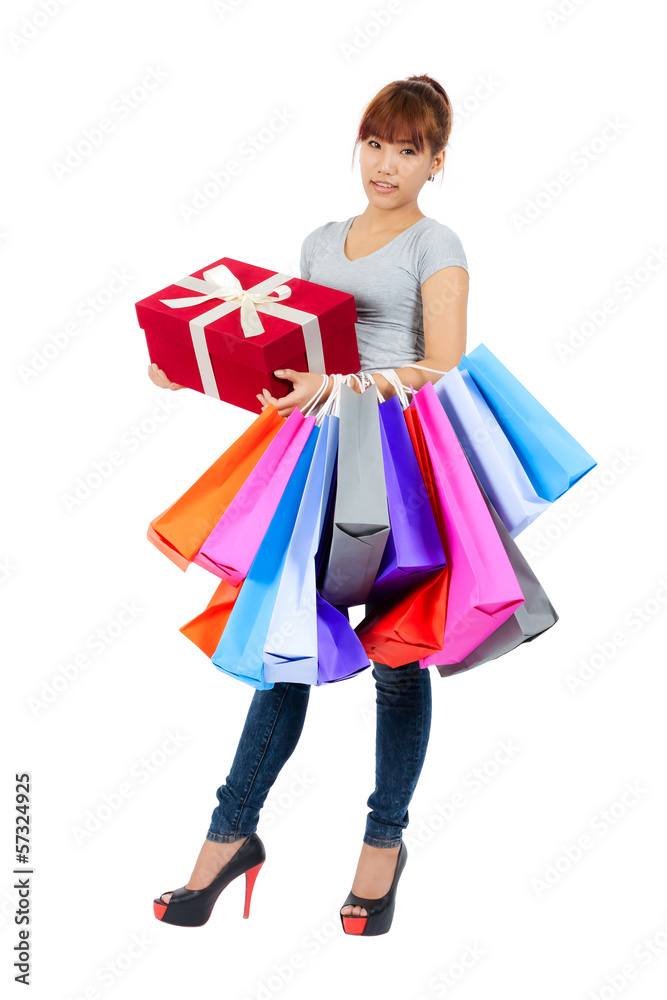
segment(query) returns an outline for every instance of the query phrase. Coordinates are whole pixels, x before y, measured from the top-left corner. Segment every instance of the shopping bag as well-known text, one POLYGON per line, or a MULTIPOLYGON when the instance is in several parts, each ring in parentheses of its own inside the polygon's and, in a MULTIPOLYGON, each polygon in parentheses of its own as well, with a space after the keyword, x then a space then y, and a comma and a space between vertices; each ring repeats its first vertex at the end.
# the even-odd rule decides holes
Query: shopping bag
POLYGON ((511 535, 515 537, 539 516, 551 503, 538 496, 521 462, 469 372, 455 368, 449 371, 433 385, 472 467, 511 535))
POLYGON ((194 562, 231 583, 238 583, 246 576, 299 457, 315 425, 315 417, 304 417, 299 409, 295 408, 254 467, 194 558, 194 562))
MULTIPOLYGON (((450 575, 449 566, 445 566, 413 584, 405 593, 397 594, 378 602, 370 601, 366 603, 365 616, 355 629, 367 653, 372 660, 394 667, 405 665, 443 647, 450 575)), ((434 476, 419 420, 415 408, 406 408, 403 415, 418 462, 423 483, 436 524, 441 545, 445 537, 444 520, 434 482, 434 476)))
POLYGON ((333 683, 357 675, 371 665, 364 648, 351 624, 345 609, 337 609, 327 602, 316 592, 317 618, 318 665, 317 684, 333 683))
POLYGON ((449 583, 449 568, 445 566, 414 583, 407 591, 398 593, 379 602, 366 602, 365 616, 355 629, 363 647, 371 660, 396 668, 419 659, 425 655, 442 648, 445 627, 447 595, 449 583))
POLYGON ((266 531, 233 605, 218 645, 211 659, 216 668, 259 689, 273 688, 273 683, 266 680, 264 674, 264 649, 284 563, 288 543, 294 526, 320 428, 313 424, 266 531))
POLYGON ((512 615, 465 657, 455 663, 436 664, 440 676, 449 676, 498 658, 523 643, 531 641, 549 629, 558 621, 559 617, 542 586, 504 524, 477 476, 476 480, 517 578, 525 599, 512 615))
POLYGON ((234 585, 225 580, 221 580, 204 611, 181 627, 179 631, 183 634, 202 650, 210 660, 213 655, 219 642, 243 583, 234 585))
POLYGON ((383 462, 377 394, 367 391, 358 393, 349 386, 342 384, 340 397, 339 436, 336 490, 331 541, 327 560, 319 586, 321 596, 334 606, 362 604, 366 599, 379 567, 389 531, 389 520, 383 462))
POLYGON ((267 681, 296 681, 303 683, 316 684, 318 667, 317 618, 314 557, 328 499, 336 456, 338 432, 337 419, 325 416, 319 430, 318 437, 292 534, 287 547, 284 563, 264 649, 264 676, 267 681))
POLYGON ((286 422, 273 405, 269 405, 230 446, 177 501, 150 522, 147 538, 184 571, 188 566, 252 470, 286 422))
POLYGON ((524 598, 513 569, 469 464, 431 382, 427 382, 414 394, 410 407, 415 409, 422 429, 433 473, 434 484, 444 521, 444 547, 450 575, 443 649, 422 659, 425 666, 446 660, 458 661, 469 653, 511 615, 524 598))
POLYGON ((597 464, 593 458, 499 360, 484 344, 480 344, 468 355, 463 355, 458 368, 469 371, 512 444, 539 496, 552 503, 597 464))
POLYGON ((380 427, 390 530, 376 577, 371 586, 367 601, 378 601, 410 588, 420 579, 444 567, 446 559, 415 451, 398 396, 392 396, 379 405, 380 427))

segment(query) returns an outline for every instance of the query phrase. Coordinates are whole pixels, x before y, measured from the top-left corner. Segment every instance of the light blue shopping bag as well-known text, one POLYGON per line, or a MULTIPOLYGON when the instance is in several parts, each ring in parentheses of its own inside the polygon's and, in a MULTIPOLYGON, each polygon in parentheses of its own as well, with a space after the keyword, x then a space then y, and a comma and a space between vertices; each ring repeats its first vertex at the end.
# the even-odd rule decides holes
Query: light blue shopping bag
POLYGON ((550 506, 550 502, 538 496, 518 456, 469 372, 454 367, 435 383, 434 387, 469 461, 510 535, 514 538, 550 506))
POLYGON ((316 685, 344 679, 370 666, 370 662, 357 635, 346 616, 326 602, 316 591, 315 557, 320 541, 337 461, 339 420, 337 416, 326 415, 323 419, 293 531, 287 549, 264 649, 264 677, 267 682, 288 681, 316 685))
POLYGON ((516 451, 538 495, 552 503, 598 463, 576 440, 495 356, 483 343, 467 355, 463 355, 458 367, 469 372, 516 451))

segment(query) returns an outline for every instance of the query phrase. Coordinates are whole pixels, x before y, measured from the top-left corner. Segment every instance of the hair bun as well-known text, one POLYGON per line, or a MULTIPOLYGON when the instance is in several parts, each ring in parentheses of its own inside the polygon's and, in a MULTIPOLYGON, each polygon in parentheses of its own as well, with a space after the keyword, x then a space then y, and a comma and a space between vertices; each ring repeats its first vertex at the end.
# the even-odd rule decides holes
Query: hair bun
POLYGON ((429 76, 425 74, 417 76, 413 76, 406 78, 410 81, 420 82, 428 84, 442 96, 448 106, 451 106, 449 98, 445 90, 440 83, 429 76))

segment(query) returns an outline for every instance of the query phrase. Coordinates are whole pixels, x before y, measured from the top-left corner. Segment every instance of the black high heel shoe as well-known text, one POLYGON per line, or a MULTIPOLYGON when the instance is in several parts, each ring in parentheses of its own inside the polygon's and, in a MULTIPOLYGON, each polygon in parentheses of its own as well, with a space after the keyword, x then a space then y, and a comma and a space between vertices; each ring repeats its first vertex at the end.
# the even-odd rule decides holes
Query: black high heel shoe
POLYGON ((207 922, 219 895, 226 886, 239 875, 245 873, 246 877, 245 903, 243 917, 248 918, 252 892, 259 871, 265 859, 265 846, 256 832, 249 836, 210 884, 201 890, 193 890, 182 887, 172 891, 172 895, 166 904, 160 897, 153 901, 154 915, 163 922, 183 926, 201 926, 207 922))
POLYGON ((396 868, 390 889, 384 896, 373 899, 369 899, 358 896, 350 891, 347 898, 340 908, 349 905, 364 907, 367 911, 367 916, 340 913, 341 920, 345 934, 367 935, 365 936, 384 934, 390 929, 394 914, 396 893, 398 882, 407 861, 407 849, 403 841, 401 845, 397 858, 396 868))

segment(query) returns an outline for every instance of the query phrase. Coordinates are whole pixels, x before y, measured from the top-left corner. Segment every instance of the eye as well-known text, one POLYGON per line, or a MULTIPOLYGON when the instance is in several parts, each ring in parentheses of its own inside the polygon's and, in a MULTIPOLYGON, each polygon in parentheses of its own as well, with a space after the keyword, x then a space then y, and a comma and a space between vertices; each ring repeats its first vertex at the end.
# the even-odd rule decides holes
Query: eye
MULTIPOLYGON (((401 152, 405 152, 406 151, 416 156, 415 150, 409 147, 405 147, 401 152)), ((367 141, 369 145, 379 146, 379 143, 375 140, 371 139, 367 141)))

